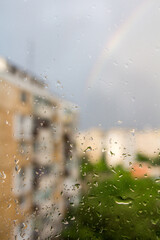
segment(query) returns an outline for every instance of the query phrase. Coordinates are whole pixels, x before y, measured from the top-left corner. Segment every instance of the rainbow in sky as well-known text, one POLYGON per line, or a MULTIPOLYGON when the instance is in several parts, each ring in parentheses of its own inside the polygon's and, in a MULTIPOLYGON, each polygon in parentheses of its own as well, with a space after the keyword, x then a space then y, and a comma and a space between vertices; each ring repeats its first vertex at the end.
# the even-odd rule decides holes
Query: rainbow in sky
POLYGON ((89 72, 89 77, 87 78, 86 85, 87 88, 91 86, 98 78, 98 76, 102 70, 106 62, 111 55, 117 48, 130 30, 132 26, 133 26, 147 13, 150 8, 152 3, 153 3, 152 0, 145 0, 139 4, 137 8, 132 11, 132 12, 126 20, 110 38, 108 39, 98 57, 90 73, 89 72))

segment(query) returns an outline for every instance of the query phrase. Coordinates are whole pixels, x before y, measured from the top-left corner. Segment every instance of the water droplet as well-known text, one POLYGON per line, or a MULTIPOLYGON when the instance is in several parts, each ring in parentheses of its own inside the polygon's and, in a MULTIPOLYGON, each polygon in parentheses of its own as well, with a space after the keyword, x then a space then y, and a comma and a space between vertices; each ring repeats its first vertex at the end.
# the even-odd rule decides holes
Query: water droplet
POLYGON ((94 172, 94 177, 99 177, 99 175, 95 173, 94 172))
POLYGON ((94 195, 91 195, 87 198, 92 199, 94 199, 98 197, 94 195))
POLYGON ((24 229, 28 228, 27 227, 27 224, 26 223, 22 223, 23 230, 24 229))
POLYGON ((80 184, 78 183, 76 184, 75 185, 76 188, 80 188, 80 184))
POLYGON ((154 226, 155 225, 158 223, 159 219, 152 219, 151 222, 154 226))
POLYGON ((111 151, 109 151, 110 156, 114 156, 112 155, 116 156, 114 155, 116 154, 111 151))
POLYGON ((93 185, 96 187, 98 187, 98 182, 95 182, 93 185))
POLYGON ((147 202, 146 203, 145 201, 141 203, 145 206, 147 206, 147 202))
POLYGON ((68 223, 68 221, 63 221, 63 224, 67 225, 68 223))
POLYGON ((131 187, 130 190, 131 192, 135 192, 134 191, 131 187))
POLYGON ((103 153, 107 151, 106 150, 104 147, 102 150, 103 153))
POLYGON ((120 196, 119 196, 115 198, 115 203, 119 204, 120 205, 128 205, 132 203, 133 201, 133 199, 131 198, 123 198, 120 196))
POLYGON ((92 148, 93 147, 89 146, 84 150, 84 153, 92 150, 92 148))
POLYGON ((21 169, 18 164, 17 166, 16 164, 15 169, 18 173, 19 173, 21 169))
POLYGON ((155 181, 156 183, 160 183, 160 179, 156 179, 155 181))
POLYGON ((2 182, 3 183, 6 178, 6 175, 4 171, 0 172, 0 178, 2 182))

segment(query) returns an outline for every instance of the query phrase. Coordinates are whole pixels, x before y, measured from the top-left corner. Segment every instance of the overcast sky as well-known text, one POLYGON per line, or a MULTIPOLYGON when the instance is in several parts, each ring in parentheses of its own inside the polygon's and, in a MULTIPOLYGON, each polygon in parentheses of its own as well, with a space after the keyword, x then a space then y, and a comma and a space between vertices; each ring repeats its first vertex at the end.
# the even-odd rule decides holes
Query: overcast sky
POLYGON ((81 0, 4 0, 0 0, 0 55, 9 59, 16 64, 46 79, 51 90, 63 98, 74 102, 79 106, 80 116, 80 129, 101 125, 104 129, 117 126, 137 128, 152 127, 160 127, 160 11, 160 4, 158 0, 81 0))

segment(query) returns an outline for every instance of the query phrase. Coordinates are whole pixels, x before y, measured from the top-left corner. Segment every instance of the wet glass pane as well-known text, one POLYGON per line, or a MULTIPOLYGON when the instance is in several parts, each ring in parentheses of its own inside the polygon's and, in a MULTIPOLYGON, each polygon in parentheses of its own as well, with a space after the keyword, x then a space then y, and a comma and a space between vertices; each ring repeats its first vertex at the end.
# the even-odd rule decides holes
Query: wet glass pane
POLYGON ((160 11, 160 4, 158 0, 151 1, 145 0, 116 1, 108 0, 85 0, 80 1, 68 0, 50 0, 44 1, 40 0, 8 1, 0 0, 0 27, 1 31, 0 44, 0 239, 33 240, 57 239, 70 240, 143 239, 160 239, 160 117, 159 108, 160 70, 159 66, 160 50, 160 35, 159 31, 160 11))

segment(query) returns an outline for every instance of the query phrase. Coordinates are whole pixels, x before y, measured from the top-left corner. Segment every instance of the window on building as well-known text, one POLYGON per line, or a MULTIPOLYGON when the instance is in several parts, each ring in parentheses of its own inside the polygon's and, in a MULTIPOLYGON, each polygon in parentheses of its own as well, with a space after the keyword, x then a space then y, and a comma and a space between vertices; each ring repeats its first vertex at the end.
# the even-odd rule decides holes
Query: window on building
POLYGON ((33 124, 32 117, 29 115, 16 114, 14 117, 14 126, 13 124, 14 130, 14 137, 17 139, 21 139, 23 138, 25 140, 30 140, 32 137, 32 132, 33 124))
POLYGON ((30 147, 28 143, 22 141, 22 142, 19 143, 19 150, 20 154, 25 155, 29 153, 30 151, 30 147))
POLYGON ((28 102, 27 101, 27 93, 23 91, 22 93, 21 91, 21 101, 24 103, 28 102))

